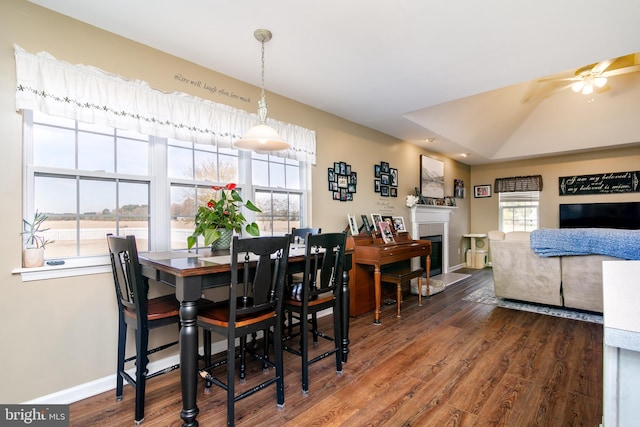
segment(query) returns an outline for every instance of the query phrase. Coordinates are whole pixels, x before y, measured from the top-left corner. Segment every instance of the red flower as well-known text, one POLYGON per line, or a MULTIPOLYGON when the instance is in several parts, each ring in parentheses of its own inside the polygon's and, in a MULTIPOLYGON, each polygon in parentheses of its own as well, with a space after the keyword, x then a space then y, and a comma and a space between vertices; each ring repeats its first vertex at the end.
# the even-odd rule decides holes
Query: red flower
POLYGON ((209 201, 207 204, 208 207, 211 208, 214 206, 214 202, 213 201, 209 201))
POLYGON ((227 190, 234 190, 236 188, 236 184, 234 183, 227 183, 229 184, 225 184, 227 185, 225 186, 227 190))
POLYGON ((225 187, 217 186, 212 186, 211 188, 216 191, 218 191, 224 188, 225 187))

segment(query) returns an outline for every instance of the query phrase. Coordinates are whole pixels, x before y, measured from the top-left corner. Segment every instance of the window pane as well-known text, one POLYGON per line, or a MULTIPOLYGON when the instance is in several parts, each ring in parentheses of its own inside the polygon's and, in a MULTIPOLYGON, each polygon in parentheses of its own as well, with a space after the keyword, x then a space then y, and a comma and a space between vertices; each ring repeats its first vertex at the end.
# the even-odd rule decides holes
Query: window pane
POLYGON ((266 162, 254 159, 252 162, 252 181, 254 185, 267 187, 269 184, 269 164, 266 162))
POLYGON ((289 225, 288 223, 289 229, 286 231, 289 232, 293 228, 301 228, 301 212, 300 208, 301 202, 301 195, 297 194, 290 194, 289 197, 289 225))
POLYGON ((168 149, 168 157, 167 161, 168 167, 168 176, 172 178, 193 179, 193 169, 192 156, 193 152, 190 150, 170 146, 168 149))
POLYGON ((269 186, 273 188, 287 188, 285 180, 285 173, 284 164, 270 163, 270 171, 269 176, 270 184, 269 186))
POLYGON ((118 138, 117 143, 117 173, 140 175, 149 175, 149 145, 148 141, 142 141, 122 138, 118 138))
POLYGON ((50 230, 43 232, 45 238, 56 241, 46 247, 46 258, 54 258, 76 256, 77 252, 76 243, 77 236, 76 227, 76 212, 77 208, 76 193, 76 178, 49 177, 45 176, 35 176, 34 181, 34 205, 35 209, 47 215, 48 218, 44 226, 50 230))
POLYGON ((236 155, 232 156, 226 155, 218 155, 219 181, 223 183, 230 183, 228 182, 238 183, 239 177, 238 157, 236 151, 236 155))
POLYGON ((196 190, 192 187, 172 185, 170 193, 171 217, 171 249, 175 250, 187 248, 187 237, 191 235, 195 226, 194 219, 197 208, 196 202, 196 190))
POLYGON ((217 154, 203 151, 194 151, 195 161, 195 180, 215 182, 218 182, 217 165, 217 154))
POLYGON ((272 235, 273 228, 272 219, 272 212, 273 212, 271 200, 271 193, 259 191, 260 192, 256 192, 254 204, 261 209, 262 213, 256 213, 256 222, 259 227, 261 235, 272 235))
POLYGON ((295 165, 286 165, 286 187, 290 189, 300 189, 300 170, 299 166, 295 165))
POLYGON ((55 128, 44 126, 34 125, 33 146, 33 164, 37 166, 46 166, 71 169, 75 169, 75 130, 55 128))
POLYGON ((273 196, 273 235, 282 235, 286 234, 289 230, 289 223, 288 219, 289 207, 288 203, 289 199, 287 194, 274 193, 273 196))
POLYGON ((108 135, 87 133, 82 132, 78 134, 78 168, 82 170, 111 172, 115 172, 114 149, 114 136, 108 135))

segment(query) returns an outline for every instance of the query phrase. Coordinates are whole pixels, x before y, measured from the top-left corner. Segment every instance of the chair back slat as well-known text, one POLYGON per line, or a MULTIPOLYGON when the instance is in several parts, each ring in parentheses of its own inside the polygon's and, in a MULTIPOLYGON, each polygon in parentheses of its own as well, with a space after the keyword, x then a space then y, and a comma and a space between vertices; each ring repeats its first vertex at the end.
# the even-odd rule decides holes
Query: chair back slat
POLYGON ((235 235, 232 246, 231 267, 231 280, 229 300, 235 307, 230 306, 230 315, 235 312, 237 318, 258 312, 272 310, 279 312, 284 288, 286 268, 288 260, 289 244, 289 235, 282 237, 261 237, 240 239, 235 235))

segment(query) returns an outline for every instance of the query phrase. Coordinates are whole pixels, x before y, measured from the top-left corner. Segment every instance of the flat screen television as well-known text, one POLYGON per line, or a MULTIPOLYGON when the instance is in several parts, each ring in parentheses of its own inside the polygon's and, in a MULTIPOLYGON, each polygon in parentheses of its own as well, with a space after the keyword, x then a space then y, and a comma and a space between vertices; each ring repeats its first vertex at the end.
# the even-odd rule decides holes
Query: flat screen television
POLYGON ((640 202, 622 202, 620 203, 599 203, 577 204, 560 204, 559 215, 559 224, 560 228, 606 228, 629 229, 640 229, 640 202))

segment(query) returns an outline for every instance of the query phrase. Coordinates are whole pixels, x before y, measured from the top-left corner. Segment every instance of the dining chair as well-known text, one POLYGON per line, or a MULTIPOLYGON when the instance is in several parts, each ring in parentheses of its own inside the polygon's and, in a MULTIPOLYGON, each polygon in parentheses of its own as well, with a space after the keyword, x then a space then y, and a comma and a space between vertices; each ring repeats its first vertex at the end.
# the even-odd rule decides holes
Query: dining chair
MULTIPOLYGON (((300 298, 300 293, 303 280, 301 274, 295 273, 288 275, 285 291, 285 295, 289 295, 295 298, 300 298)), ((308 234, 321 234, 322 230, 321 228, 297 228, 293 227, 291 230, 291 244, 299 244, 300 242, 304 242, 308 234)), ((292 322, 293 320, 291 312, 287 312, 288 316, 287 323, 289 326, 289 335, 292 335, 292 322)))
POLYGON ((285 296, 283 303, 284 310, 293 314, 298 320, 296 325, 299 329, 299 348, 286 343, 295 337, 291 333, 285 339, 284 349, 301 357, 302 373, 302 392, 307 395, 309 388, 309 379, 308 370, 309 366, 333 354, 335 355, 337 373, 342 373, 341 326, 341 302, 342 294, 341 289, 346 239, 346 232, 340 233, 328 233, 313 235, 309 234, 305 240, 306 250, 305 268, 300 298, 285 296), (333 336, 326 334, 318 329, 316 313, 327 309, 332 309, 333 336), (318 343, 318 337, 328 340, 333 343, 333 348, 309 359, 309 334, 313 337, 314 344, 318 343))
POLYGON ((225 359, 212 362, 210 348, 205 348, 206 367, 200 371, 200 375, 206 380, 205 391, 213 384, 227 391, 227 425, 233 426, 235 417, 234 412, 235 402, 245 398, 272 384, 276 384, 277 407, 284 407, 283 354, 282 331, 282 298, 284 289, 288 259, 290 235, 282 237, 261 237, 240 239, 235 235, 231 248, 231 280, 228 289, 228 299, 200 311, 197 317, 197 324, 206 330, 227 336, 227 347, 225 359), (246 351, 246 336, 260 331, 264 333, 264 354, 251 353, 266 366, 274 368, 275 372, 259 384, 241 393, 235 394, 236 353, 241 357, 240 369, 244 369, 244 355, 246 351), (213 372, 216 367, 226 365, 226 379, 217 377, 213 372), (269 358, 269 340, 272 331, 273 335, 273 345, 274 361, 269 358), (236 338, 240 338, 240 350, 236 352, 236 338))
MULTIPOLYGON (((107 233, 107 239, 117 300, 119 318, 117 360, 116 401, 121 401, 123 397, 123 387, 125 379, 135 390, 135 425, 141 424, 144 419, 146 380, 179 368, 179 363, 149 374, 147 367, 149 355, 169 348, 178 344, 178 340, 149 349, 149 330, 169 325, 180 325, 179 313, 180 305, 173 294, 148 299, 148 280, 143 276, 139 262, 135 236, 122 237, 107 233), (126 358, 126 343, 128 326, 135 330, 135 355, 126 358), (135 378, 125 370, 126 363, 135 361, 135 378)), ((211 338, 209 332, 205 332, 204 344, 210 348, 211 338)), ((199 300, 198 307, 206 307, 214 303, 206 300, 199 300)))
POLYGON ((307 234, 311 233, 312 234, 320 234, 323 230, 320 228, 297 228, 293 227, 291 230, 291 243, 298 243, 298 241, 306 239, 307 234))

